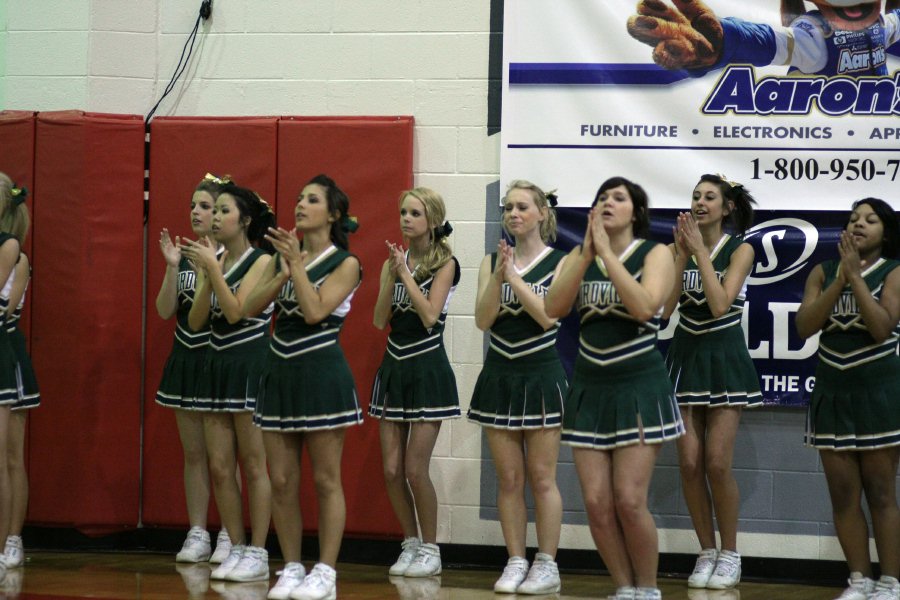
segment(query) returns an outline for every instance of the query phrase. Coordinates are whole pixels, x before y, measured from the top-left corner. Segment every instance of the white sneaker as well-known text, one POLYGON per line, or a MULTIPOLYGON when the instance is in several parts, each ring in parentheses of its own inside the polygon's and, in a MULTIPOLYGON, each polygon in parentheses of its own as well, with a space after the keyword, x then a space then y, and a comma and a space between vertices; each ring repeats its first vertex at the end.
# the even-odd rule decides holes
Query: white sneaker
POLYGON ((613 595, 607 597, 607 600, 635 600, 635 588, 630 586, 622 586, 624 587, 619 587, 613 595))
POLYGON ((21 536, 15 536, 11 535, 7 537, 3 554, 7 568, 15 568, 23 566, 25 561, 24 555, 23 544, 21 536))
POLYGON ((220 564, 229 556, 232 547, 232 543, 226 530, 223 528, 218 533, 215 550, 209 559, 209 563, 220 564))
POLYGON ((305 569, 300 562, 290 562, 285 564, 284 569, 275 573, 280 576, 275 585, 268 593, 267 600, 288 600, 292 591, 301 584, 305 576, 305 569))
POLYGON ((268 554, 264 548, 247 545, 245 548, 239 562, 224 576, 227 581, 243 582, 261 581, 269 579, 268 554))
MULTIPOLYGON (((190 529, 181 549, 176 556, 176 562, 185 562, 190 563, 205 562, 210 558, 211 550, 210 537, 208 532, 199 526, 195 526, 190 529)), ((7 541, 7 548, 10 542, 7 541)))
POLYGON ((402 551, 396 562, 389 568, 389 575, 403 575, 416 556, 419 547, 421 543, 420 539, 416 537, 407 537, 401 543, 402 551))
POLYGON ((710 577, 706 585, 707 589, 726 589, 734 587, 740 581, 741 571, 741 561, 738 553, 727 550, 722 550, 719 554, 713 574, 710 577))
POLYGON ((526 578, 518 587, 516 591, 520 594, 537 595, 553 594, 559 592, 561 585, 559 573, 557 565, 551 556, 545 553, 537 553, 535 559, 528 573, 526 578))
POLYGON ((868 600, 896 600, 900 599, 900 582, 895 578, 887 576, 882 576, 875 584, 873 591, 868 600))
POLYGON ((635 600, 661 600, 662 596, 660 590, 656 588, 635 588, 635 592, 634 597, 635 600))
POLYGON ((875 588, 875 582, 871 579, 858 572, 851 572, 848 582, 848 586, 836 600, 867 600, 875 588))
POLYGON ((689 588, 705 588, 715 569, 718 556, 718 551, 714 548, 710 549, 705 549, 700 552, 696 561, 694 569, 687 582, 689 588))
POLYGON ((419 547, 416 556, 404 573, 405 577, 429 577, 439 575, 442 571, 440 550, 437 544, 427 543, 422 543, 419 547))
POLYGON ((322 563, 317 563, 310 572, 296 588, 291 593, 289 597, 292 600, 336 600, 336 571, 332 568, 322 563))
POLYGON ((211 572, 210 578, 214 580, 225 580, 227 575, 241 560, 245 546, 241 545, 233 545, 230 552, 226 558, 222 561, 220 565, 211 572))
POLYGON ((509 559, 500 577, 494 584, 494 592, 511 594, 516 592, 520 584, 525 580, 528 573, 529 563, 525 558, 514 556, 509 559))

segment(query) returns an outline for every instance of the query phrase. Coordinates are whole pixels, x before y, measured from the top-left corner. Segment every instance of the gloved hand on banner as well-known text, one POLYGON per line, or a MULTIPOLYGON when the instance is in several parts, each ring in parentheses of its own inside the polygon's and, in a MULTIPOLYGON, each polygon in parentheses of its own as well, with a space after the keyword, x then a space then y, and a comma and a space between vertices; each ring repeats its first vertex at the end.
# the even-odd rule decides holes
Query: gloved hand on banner
POLYGON ((662 67, 670 70, 685 69, 701 69, 715 64, 720 59, 723 43, 723 30, 719 19, 711 9, 699 0, 673 0, 675 6, 671 7, 661 0, 641 0, 637 6, 638 15, 633 15, 628 19, 627 28, 630 35, 639 41, 654 47, 652 56, 655 63, 662 67))
POLYGON ((654 48, 652 58, 657 65, 668 70, 685 70, 694 77, 734 64, 750 64, 755 66, 788 65, 790 71, 831 76, 838 75, 855 77, 887 75, 886 56, 889 47, 900 41, 900 0, 811 0, 817 9, 808 12, 802 0, 781 0, 781 25, 751 22, 735 17, 719 17, 700 0, 672 0, 674 7, 662 0, 639 0, 637 14, 628 18, 627 30, 633 38, 654 48), (882 15, 883 4, 888 13, 882 15))

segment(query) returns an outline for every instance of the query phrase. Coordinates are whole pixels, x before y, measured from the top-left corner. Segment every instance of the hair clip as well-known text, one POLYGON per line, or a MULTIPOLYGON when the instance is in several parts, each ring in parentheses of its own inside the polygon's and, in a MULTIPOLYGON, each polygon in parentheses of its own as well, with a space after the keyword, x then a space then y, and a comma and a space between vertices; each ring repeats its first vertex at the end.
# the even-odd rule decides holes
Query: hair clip
POLYGON ((556 190, 552 190, 552 191, 545 193, 545 196, 549 205, 553 208, 557 207, 558 203, 558 197, 556 193, 556 190))
POLYGON ((233 183, 232 179, 230 175, 225 175, 221 178, 214 175, 208 172, 204 177, 204 181, 210 181, 218 185, 224 185, 233 183))
POLYGON ((453 231, 453 229, 449 222, 450 221, 445 221, 443 225, 434 228, 434 237, 437 239, 448 237, 453 231))
POLYGON ((269 204, 260 196, 257 193, 256 196, 262 206, 260 213, 262 215, 268 214, 273 212, 269 204))
POLYGON ((721 173, 717 173, 716 176, 721 179, 724 183, 728 184, 730 188, 734 189, 737 188, 742 188, 744 184, 734 181, 730 181, 725 175, 721 173))
POLYGON ((13 186, 10 190, 10 194, 13 200, 13 205, 17 206, 24 203, 29 191, 24 187, 17 187, 14 183, 13 186))
POLYGON ((359 225, 357 217, 345 214, 341 218, 340 223, 341 227, 345 232, 349 233, 353 233, 357 231, 359 227, 359 225))

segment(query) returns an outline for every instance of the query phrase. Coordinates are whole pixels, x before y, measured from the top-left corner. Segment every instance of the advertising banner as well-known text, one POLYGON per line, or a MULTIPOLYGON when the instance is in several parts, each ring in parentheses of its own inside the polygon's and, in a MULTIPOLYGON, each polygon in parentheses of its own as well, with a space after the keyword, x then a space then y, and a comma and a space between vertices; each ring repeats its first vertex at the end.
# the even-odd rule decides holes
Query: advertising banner
MULTIPOLYGON (((691 193, 702 173, 721 173, 749 189, 758 203, 755 223, 745 236, 756 252, 748 287, 743 326, 767 404, 805 405, 814 382, 817 336, 804 340, 796 334, 794 319, 808 274, 817 263, 837 257, 837 241, 855 199, 878 196, 898 208, 900 197, 895 192, 900 169, 900 15, 894 2, 818 2, 710 0, 705 3, 664 0, 595 0, 508 0, 505 5, 501 183, 524 177, 559 194, 560 248, 581 242, 586 213, 601 182, 616 174, 638 182, 649 192, 654 239, 668 243, 678 210, 689 210, 691 193)), ((575 359, 578 324, 566 324, 559 345, 567 363, 575 359)), ((675 326, 672 322, 660 336, 663 349, 675 326)))
POLYGON ((538 184, 558 189, 562 206, 589 206, 600 180, 613 173, 646 185, 654 207, 683 208, 700 173, 720 172, 752 189, 763 209, 846 210, 850 200, 890 189, 900 176, 900 73, 900 60, 889 51, 900 36, 900 17, 878 1, 841 9, 846 2, 804 2, 708 0, 706 13, 694 13, 699 3, 670 1, 641 2, 637 11, 633 0, 513 0, 505 2, 501 174, 504 181, 524 173, 538 184), (799 5, 791 14, 781 14, 782 5, 799 5), (787 27, 781 24, 804 12, 787 27))

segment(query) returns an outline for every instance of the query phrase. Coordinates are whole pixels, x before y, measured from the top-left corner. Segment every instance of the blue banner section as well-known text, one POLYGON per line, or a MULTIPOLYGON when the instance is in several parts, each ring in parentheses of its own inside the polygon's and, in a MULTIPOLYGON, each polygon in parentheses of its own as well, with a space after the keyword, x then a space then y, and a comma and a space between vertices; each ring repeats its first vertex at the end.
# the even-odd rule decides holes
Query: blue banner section
MULTIPOLYGON (((797 309, 801 301, 806 279, 813 267, 821 262, 837 257, 837 242, 849 216, 849 204, 846 212, 818 211, 756 211, 755 224, 744 238, 755 250, 755 263, 747 284, 747 296, 743 325, 749 349, 757 370, 766 403, 789 406, 805 406, 813 388, 818 336, 803 341, 797 333, 794 322, 797 309)), ((559 231, 556 247, 568 251, 583 240, 588 209, 560 208, 557 213, 559 231)), ((578 318, 573 312, 564 320, 559 336, 558 347, 564 365, 570 376, 578 348, 578 318)), ((653 212, 650 238, 665 244, 672 243, 672 231, 678 210, 657 210, 653 212)), ((665 352, 675 324, 671 321, 662 331, 660 337, 660 352, 665 352)))
POLYGON ((666 70, 654 64, 612 63, 510 63, 509 68, 509 85, 666 85, 680 81, 689 77, 686 71, 678 70, 666 70))

